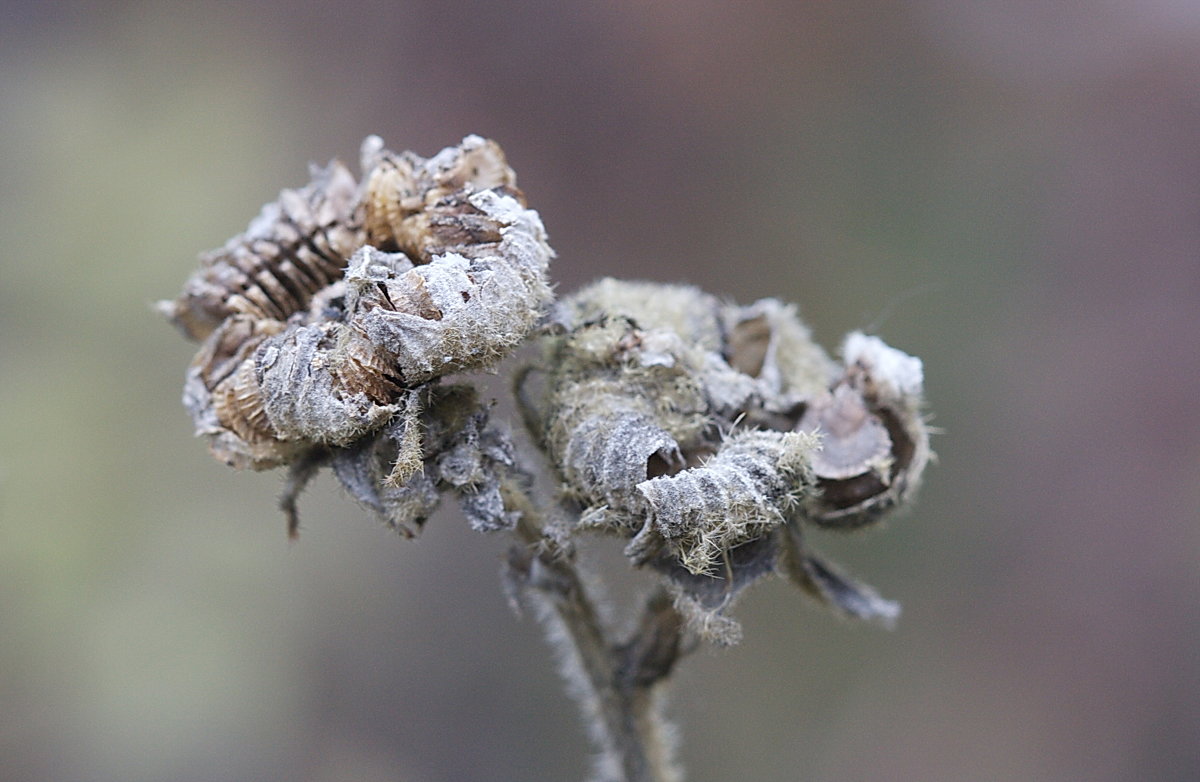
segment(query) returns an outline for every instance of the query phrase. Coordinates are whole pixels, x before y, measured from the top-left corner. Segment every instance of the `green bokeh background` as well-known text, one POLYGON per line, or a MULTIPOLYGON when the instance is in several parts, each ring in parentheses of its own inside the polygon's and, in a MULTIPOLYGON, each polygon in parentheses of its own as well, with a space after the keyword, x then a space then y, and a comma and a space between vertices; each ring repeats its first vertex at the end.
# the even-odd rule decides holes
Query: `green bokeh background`
POLYGON ((821 342, 834 347, 846 330, 867 326, 924 360, 939 457, 914 510, 883 529, 818 545, 906 608, 895 633, 836 621, 778 582, 756 588, 739 607, 747 640, 733 650, 699 653, 683 665, 671 699, 691 780, 1196 780, 1200 768, 1200 19, 1193 3, 1008 4, 844 2, 389 3, 354 0, 342 3, 4 3, 0 41, 0 779, 75 782, 190 780, 570 780, 584 777, 588 747, 533 622, 513 618, 497 586, 503 539, 475 536, 449 507, 413 542, 388 534, 324 478, 305 496, 303 540, 289 546, 275 504, 279 475, 232 473, 206 455, 177 400, 192 348, 151 310, 153 301, 175 295, 200 250, 222 244, 283 187, 304 184, 307 161, 353 160, 366 133, 428 155, 474 131, 500 140, 560 254, 552 272, 563 292, 601 275, 689 281, 744 302, 770 295, 798 302, 821 342))

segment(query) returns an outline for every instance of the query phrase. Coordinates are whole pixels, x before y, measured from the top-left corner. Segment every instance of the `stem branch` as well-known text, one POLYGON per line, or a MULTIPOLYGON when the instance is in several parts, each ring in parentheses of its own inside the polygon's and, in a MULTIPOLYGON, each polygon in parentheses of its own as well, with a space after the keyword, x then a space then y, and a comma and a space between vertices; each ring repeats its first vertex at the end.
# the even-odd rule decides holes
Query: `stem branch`
POLYGON ((524 593, 536 597, 537 612, 561 658, 561 669, 569 690, 580 704, 600 755, 595 778, 608 782, 680 782, 682 774, 674 759, 673 730, 661 715, 660 683, 667 678, 679 654, 683 623, 665 592, 655 592, 649 599, 636 631, 628 641, 617 644, 600 616, 571 555, 561 543, 542 533, 539 510, 524 492, 511 485, 506 488, 506 504, 523 513, 514 533, 521 545, 514 547, 509 560, 510 573, 524 593))

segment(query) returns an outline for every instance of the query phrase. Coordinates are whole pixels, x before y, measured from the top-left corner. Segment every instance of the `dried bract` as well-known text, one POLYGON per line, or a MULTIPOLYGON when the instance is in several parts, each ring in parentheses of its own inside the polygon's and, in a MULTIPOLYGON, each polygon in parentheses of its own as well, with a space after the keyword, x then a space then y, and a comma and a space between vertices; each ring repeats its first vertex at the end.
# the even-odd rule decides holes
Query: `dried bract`
POLYGON ((449 492, 456 496, 465 517, 474 529, 487 532, 511 528, 517 522, 517 514, 505 507, 501 493, 506 482, 525 483, 529 478, 518 468, 508 431, 489 424, 489 412, 472 387, 464 385, 440 386, 428 385, 404 395, 401 414, 380 431, 345 448, 332 450, 329 457, 336 476, 351 496, 389 525, 408 535, 413 527, 420 527, 438 505, 442 494, 449 492))

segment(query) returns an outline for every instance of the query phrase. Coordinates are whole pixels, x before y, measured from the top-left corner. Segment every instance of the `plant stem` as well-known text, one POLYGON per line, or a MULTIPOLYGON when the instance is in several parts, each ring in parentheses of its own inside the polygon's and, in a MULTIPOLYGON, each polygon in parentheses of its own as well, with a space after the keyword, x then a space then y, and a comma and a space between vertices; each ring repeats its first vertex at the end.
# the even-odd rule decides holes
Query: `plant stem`
POLYGON ((674 758, 674 731, 661 714, 660 684, 667 678, 680 650, 683 623, 666 594, 658 591, 650 598, 636 631, 626 643, 616 643, 602 620, 569 551, 541 530, 539 511, 524 492, 511 491, 505 499, 523 512, 514 534, 522 545, 515 547, 509 560, 510 573, 524 593, 535 598, 536 612, 560 658, 561 670, 571 695, 580 703, 590 734, 599 751, 595 779, 605 782, 681 782, 683 776, 674 758))

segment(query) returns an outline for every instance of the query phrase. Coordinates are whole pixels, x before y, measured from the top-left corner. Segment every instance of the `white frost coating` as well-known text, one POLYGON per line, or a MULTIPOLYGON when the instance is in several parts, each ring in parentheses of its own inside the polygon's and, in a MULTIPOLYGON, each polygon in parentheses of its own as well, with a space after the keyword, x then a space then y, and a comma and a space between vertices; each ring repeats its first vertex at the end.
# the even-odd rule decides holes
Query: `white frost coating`
POLYGON ((921 396, 923 388, 923 365, 921 359, 907 354, 889 346, 880 338, 866 335, 861 332, 851 332, 844 340, 842 352, 846 366, 860 364, 866 369, 879 388, 893 398, 921 396))
POLYGON ((407 388, 451 372, 488 367, 504 357, 526 337, 552 295, 544 277, 552 254, 536 211, 523 209, 515 198, 486 191, 474 195, 482 212, 498 226, 501 242, 462 250, 436 255, 431 263, 414 267, 404 255, 383 253, 368 246, 355 253, 347 270, 346 322, 295 327, 260 354, 260 383, 271 423, 282 439, 302 438, 317 442, 345 443, 380 425, 394 411, 391 405, 379 403, 346 387, 346 382, 374 386, 376 377, 396 376, 407 388), (278 364, 265 361, 265 352, 278 345, 286 360, 278 364), (311 338, 297 340, 306 331, 313 331, 311 338), (294 342, 299 350, 288 350, 289 340, 294 342))
POLYGON ((518 222, 527 211, 531 212, 540 229, 541 222, 534 210, 526 210, 517 200, 511 196, 500 194, 492 190, 486 190, 472 194, 467 201, 491 219, 510 226, 518 222))
POLYGON ((382 138, 378 135, 373 134, 366 137, 362 143, 360 149, 360 167, 362 171, 367 172, 371 171, 378 163, 385 149, 385 144, 382 138))

